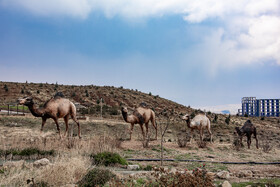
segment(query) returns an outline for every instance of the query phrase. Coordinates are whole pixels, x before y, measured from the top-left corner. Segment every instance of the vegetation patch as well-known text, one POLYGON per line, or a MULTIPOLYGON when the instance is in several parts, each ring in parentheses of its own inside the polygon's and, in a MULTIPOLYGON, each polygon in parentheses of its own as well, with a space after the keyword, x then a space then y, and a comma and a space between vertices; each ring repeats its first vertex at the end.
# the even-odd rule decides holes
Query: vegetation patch
POLYGON ((126 165, 127 165, 127 161, 117 153, 107 152, 102 152, 100 153, 91 155, 92 160, 93 158, 93 163, 97 165, 102 165, 109 166, 117 164, 126 165))
POLYGON ((116 176, 110 171, 111 170, 99 168, 95 168, 91 170, 82 178, 82 179, 78 184, 79 186, 84 187, 102 186, 108 182, 110 180, 116 176))
POLYGON ((14 155, 24 156, 39 155, 44 155, 53 156, 55 155, 55 151, 53 150, 40 150, 37 148, 26 148, 21 150, 19 149, 14 149, 4 150, 0 150, 0 156, 6 156, 11 154, 14 155))
POLYGON ((259 180, 246 182, 236 183, 232 183, 232 187, 242 187, 251 185, 249 186, 253 187, 275 187, 280 185, 280 179, 261 179, 259 180))

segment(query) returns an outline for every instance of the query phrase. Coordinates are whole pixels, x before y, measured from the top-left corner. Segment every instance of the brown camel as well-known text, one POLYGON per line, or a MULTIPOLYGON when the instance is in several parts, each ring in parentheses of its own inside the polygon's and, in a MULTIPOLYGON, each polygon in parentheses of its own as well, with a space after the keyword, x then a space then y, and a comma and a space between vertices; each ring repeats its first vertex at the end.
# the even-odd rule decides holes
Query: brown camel
POLYGON ((128 110, 126 107, 122 107, 121 112, 122 110, 122 115, 124 119, 126 122, 131 124, 130 135, 130 139, 131 141, 131 137, 134 126, 134 124, 138 124, 140 125, 144 140, 148 134, 148 126, 150 120, 151 122, 154 127, 156 131, 156 135, 155 139, 157 139, 157 126, 155 120, 155 115, 154 111, 148 108, 139 107, 134 111, 132 115, 128 115, 128 110), (146 136, 145 135, 143 127, 143 124, 145 124, 146 128, 146 136))
POLYGON ((42 124, 41 131, 42 133, 43 129, 45 123, 48 118, 52 118, 55 121, 60 138, 61 136, 58 121, 59 118, 64 118, 66 128, 64 136, 66 136, 68 132, 68 125, 69 115, 75 121, 78 126, 78 134, 79 138, 81 138, 80 127, 80 125, 76 117, 76 108, 74 104, 70 101, 68 99, 64 98, 62 93, 57 93, 56 95, 45 103, 43 107, 37 108, 36 108, 34 103, 32 97, 26 97, 22 99, 18 99, 18 103, 23 105, 28 106, 29 109, 33 116, 42 118, 42 124))
POLYGON ((239 127, 234 128, 239 136, 240 140, 240 144, 242 144, 242 139, 245 134, 247 137, 247 141, 248 149, 250 149, 251 141, 251 136, 253 133, 256 140, 256 147, 258 150, 258 140, 257 136, 256 127, 252 124, 250 120, 247 120, 241 128, 240 130, 239 127))

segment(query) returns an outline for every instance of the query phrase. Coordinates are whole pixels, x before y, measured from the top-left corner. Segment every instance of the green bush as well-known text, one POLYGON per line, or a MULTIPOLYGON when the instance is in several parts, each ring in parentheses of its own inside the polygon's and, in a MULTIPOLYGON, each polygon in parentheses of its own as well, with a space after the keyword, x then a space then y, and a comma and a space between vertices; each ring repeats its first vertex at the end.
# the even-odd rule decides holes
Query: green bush
POLYGON ((93 160, 94 164, 99 165, 103 165, 108 166, 117 164, 126 165, 127 165, 127 161, 123 158, 117 153, 107 152, 103 152, 96 154, 90 156, 94 159, 93 160))
POLYGON ((228 117, 226 117, 225 121, 228 125, 230 122, 230 114, 228 117))
POLYGON ((52 156, 56 153, 55 152, 54 150, 44 151, 46 150, 40 150, 36 148, 26 148, 21 150, 17 149, 12 149, 4 150, 0 150, 0 156, 6 156, 10 154, 15 155, 25 156, 36 155, 34 154, 41 155, 47 155, 52 156))
POLYGON ((82 187, 87 187, 102 186, 110 180, 116 176, 110 171, 111 170, 99 168, 95 168, 91 170, 82 178, 82 180, 77 184, 82 187))

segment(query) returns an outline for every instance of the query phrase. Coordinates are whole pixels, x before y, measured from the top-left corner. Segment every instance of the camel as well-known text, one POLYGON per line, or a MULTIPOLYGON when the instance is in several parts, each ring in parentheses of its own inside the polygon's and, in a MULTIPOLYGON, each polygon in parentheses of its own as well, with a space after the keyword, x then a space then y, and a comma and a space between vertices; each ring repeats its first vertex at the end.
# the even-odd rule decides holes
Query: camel
POLYGON ((247 120, 241 128, 241 129, 238 127, 235 128, 236 131, 239 136, 240 140, 240 144, 242 143, 242 139, 245 134, 247 137, 247 141, 248 149, 250 149, 251 141, 251 136, 253 133, 256 140, 256 146, 257 150, 259 148, 258 146, 258 142, 256 128, 251 122, 250 120, 247 120))
POLYGON ((148 125, 150 120, 151 122, 154 127, 156 131, 156 135, 155 139, 157 139, 157 126, 155 120, 155 112, 152 110, 148 108, 144 108, 140 106, 134 111, 132 115, 128 115, 128 111, 127 107, 122 107, 121 112, 122 110, 122 115, 125 121, 126 122, 131 124, 130 135, 130 141, 131 139, 132 133, 134 126, 134 124, 138 124, 140 125, 144 140, 148 134, 148 125), (145 124, 146 130, 146 136, 145 135, 143 127, 143 124, 145 124))
POLYGON ((42 118, 42 122, 41 133, 43 130, 43 128, 47 119, 51 118, 55 121, 60 138, 61 138, 60 130, 58 122, 59 117, 60 118, 64 118, 66 128, 64 136, 68 135, 68 125, 69 115, 73 119, 78 126, 78 134, 79 138, 81 138, 80 127, 80 125, 76 117, 76 108, 74 104, 70 101, 64 97, 62 93, 57 93, 56 95, 45 103, 43 107, 37 108, 36 108, 32 97, 25 97, 21 99, 18 99, 18 103, 23 105, 28 106, 29 109, 33 116, 42 118))
POLYGON ((192 134, 194 129, 196 129, 200 131, 200 140, 202 143, 203 139, 204 128, 208 128, 207 129, 210 135, 210 141, 212 144, 212 133, 210 129, 210 121, 206 115, 204 114, 200 114, 196 115, 192 120, 190 117, 191 116, 187 114, 182 117, 183 120, 186 120, 187 125, 191 130, 191 140, 192 138, 192 134))

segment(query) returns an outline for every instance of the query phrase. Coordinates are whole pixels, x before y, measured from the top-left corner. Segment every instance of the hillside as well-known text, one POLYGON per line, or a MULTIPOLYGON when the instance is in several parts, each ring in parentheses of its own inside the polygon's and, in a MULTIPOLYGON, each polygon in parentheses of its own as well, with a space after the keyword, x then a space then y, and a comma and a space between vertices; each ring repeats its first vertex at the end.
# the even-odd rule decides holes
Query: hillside
POLYGON ((151 93, 147 94, 137 90, 126 89, 122 87, 117 88, 112 86, 102 86, 88 85, 84 86, 70 85, 50 84, 46 83, 27 83, 5 82, 0 82, 0 104, 4 105, 12 103, 15 103, 18 98, 26 96, 32 96, 37 104, 41 105, 47 100, 54 96, 56 92, 62 92, 65 96, 75 103, 79 103, 87 108, 85 112, 88 112, 88 108, 90 108, 90 114, 94 114, 98 110, 102 97, 105 113, 107 109, 109 114, 117 114, 116 110, 119 110, 121 106, 127 106, 132 109, 136 107, 141 103, 144 102, 151 108, 155 110, 157 114, 164 113, 168 113, 173 116, 174 115, 181 115, 187 112, 192 112, 193 109, 163 98, 159 96, 152 95, 151 93))

